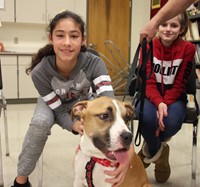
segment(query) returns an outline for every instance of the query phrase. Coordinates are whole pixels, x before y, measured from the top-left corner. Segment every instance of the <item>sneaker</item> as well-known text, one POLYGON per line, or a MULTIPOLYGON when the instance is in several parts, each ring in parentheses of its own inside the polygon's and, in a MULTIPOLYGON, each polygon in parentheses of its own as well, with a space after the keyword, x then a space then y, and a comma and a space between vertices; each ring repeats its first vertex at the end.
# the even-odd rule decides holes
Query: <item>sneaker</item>
POLYGON ((16 179, 15 178, 14 185, 10 187, 32 187, 31 183, 30 183, 28 179, 27 182, 25 184, 21 184, 17 183, 16 179))

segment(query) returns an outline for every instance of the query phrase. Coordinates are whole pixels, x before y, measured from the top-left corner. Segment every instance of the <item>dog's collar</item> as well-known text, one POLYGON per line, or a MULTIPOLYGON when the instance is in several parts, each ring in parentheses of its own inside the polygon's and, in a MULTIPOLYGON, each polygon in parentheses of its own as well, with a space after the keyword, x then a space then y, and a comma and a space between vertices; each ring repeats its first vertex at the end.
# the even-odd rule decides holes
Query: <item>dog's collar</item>
POLYGON ((118 161, 115 165, 111 165, 112 162, 111 161, 107 159, 103 159, 95 157, 92 157, 91 159, 100 164, 106 167, 115 167, 113 166, 118 167, 119 165, 118 161))
MULTIPOLYGON (((111 165, 112 162, 111 161, 107 159, 103 159, 95 157, 91 157, 91 160, 89 162, 93 161, 95 165, 96 162, 106 167, 118 167, 119 165, 118 161, 117 163, 113 165, 114 164, 111 165)), ((76 154, 79 150, 81 150, 80 144, 78 144, 78 146, 76 150, 76 154)))

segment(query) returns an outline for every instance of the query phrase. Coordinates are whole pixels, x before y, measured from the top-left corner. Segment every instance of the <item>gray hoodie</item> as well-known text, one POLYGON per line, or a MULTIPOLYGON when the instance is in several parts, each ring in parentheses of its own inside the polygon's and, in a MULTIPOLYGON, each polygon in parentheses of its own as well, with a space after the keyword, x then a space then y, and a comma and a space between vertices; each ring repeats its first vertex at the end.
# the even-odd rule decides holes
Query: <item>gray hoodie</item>
POLYGON ((87 100, 91 98, 91 96, 100 96, 105 96, 114 97, 113 89, 111 84, 111 80, 105 65, 103 61, 98 57, 88 52, 80 52, 77 63, 71 73, 69 79, 63 76, 57 72, 56 65, 55 55, 44 57, 40 63, 33 69, 32 74, 32 79, 35 86, 42 98, 53 111, 54 113, 56 122, 62 126, 67 126, 70 131, 72 127, 72 122, 70 114, 71 109, 73 105, 77 102, 81 100, 87 100))

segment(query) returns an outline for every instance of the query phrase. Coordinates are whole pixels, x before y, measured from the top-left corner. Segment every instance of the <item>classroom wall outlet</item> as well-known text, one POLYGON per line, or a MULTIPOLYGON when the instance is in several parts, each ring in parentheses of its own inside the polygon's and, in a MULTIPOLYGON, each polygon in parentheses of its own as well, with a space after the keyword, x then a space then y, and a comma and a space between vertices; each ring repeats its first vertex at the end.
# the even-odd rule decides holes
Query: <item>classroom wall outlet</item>
POLYGON ((18 37, 14 37, 14 44, 18 44, 19 42, 19 41, 18 37))

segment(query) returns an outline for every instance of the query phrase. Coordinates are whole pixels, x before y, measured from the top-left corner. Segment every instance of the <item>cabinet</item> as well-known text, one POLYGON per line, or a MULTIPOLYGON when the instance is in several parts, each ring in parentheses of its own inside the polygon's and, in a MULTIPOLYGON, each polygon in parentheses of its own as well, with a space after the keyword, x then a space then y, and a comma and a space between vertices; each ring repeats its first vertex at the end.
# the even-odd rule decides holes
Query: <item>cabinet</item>
POLYGON ((18 86, 17 69, 17 56, 3 55, 5 56, 1 56, 2 75, 3 87, 3 91, 6 99, 17 99, 18 97, 18 86))
POLYGON ((5 0, 4 3, 4 9, 0 9, 0 20, 6 22, 14 22, 15 20, 15 16, 14 12, 15 14, 15 10, 14 1, 12 0, 5 0))
POLYGON ((18 94, 19 99, 36 98, 40 95, 38 93, 36 89, 37 88, 35 88, 31 78, 31 75, 27 75, 26 72, 25 73, 27 66, 28 68, 31 62, 31 56, 18 56, 18 71, 19 87, 18 86, 19 96, 18 94))
POLYGON ((26 74, 25 70, 30 64, 32 56, 28 55, 1 55, 0 57, 2 65, 2 70, 3 90, 6 99, 28 99, 37 98, 39 95, 31 79, 31 76, 26 74))
POLYGON ((36 0, 32 1, 28 0, 16 0, 16 7, 15 5, 16 13, 16 22, 19 23, 37 23, 42 24, 46 23, 46 10, 45 12, 46 6, 46 1, 44 0, 36 0))
MULTIPOLYGON (((0 10, 0 17, 2 22, 7 22, 28 23, 45 24, 47 23, 58 13, 66 9, 72 11, 74 11, 78 8, 75 8, 76 4, 79 6, 79 4, 75 2, 78 0, 33 0, 35 1, 27 0, 5 0, 5 8, 0 10)), ((86 9, 86 0, 80 0, 85 3, 83 4, 85 5, 84 9, 86 9)))

